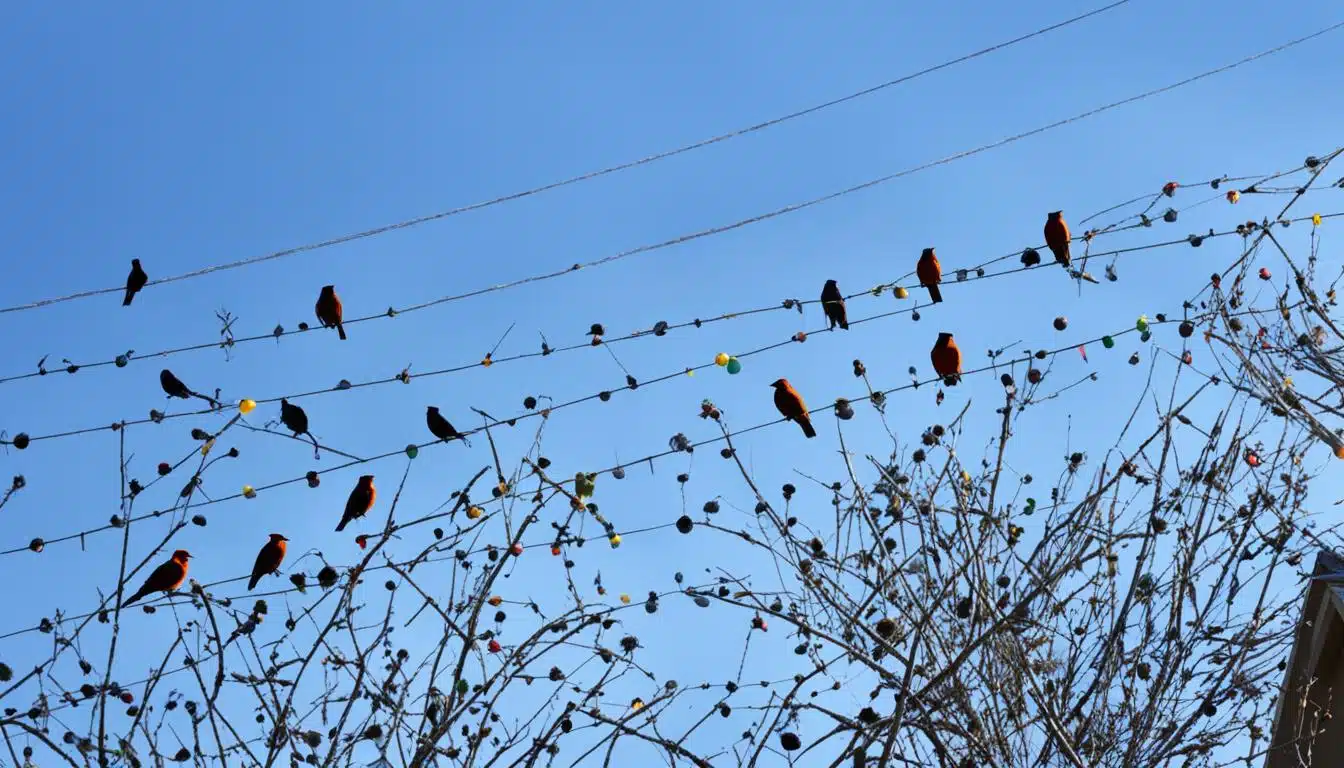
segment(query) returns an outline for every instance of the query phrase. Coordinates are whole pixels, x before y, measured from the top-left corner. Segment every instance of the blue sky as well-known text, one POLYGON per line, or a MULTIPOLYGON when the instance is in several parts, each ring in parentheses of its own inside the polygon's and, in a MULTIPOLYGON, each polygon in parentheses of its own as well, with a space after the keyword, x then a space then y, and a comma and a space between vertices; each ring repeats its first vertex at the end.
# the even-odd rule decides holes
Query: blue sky
MULTIPOLYGON (((812 10, 759 3, 455 9, 431 4, 242 6, 230 9, 86 6, 76 13, 29 4, 9 8, 0 35, 1 226, 8 260, 0 306, 121 283, 134 256, 157 278, 475 202, 672 148, 854 91, 1082 12, 1077 3, 1036 2, 1027 13, 966 1, 908 7, 842 3, 812 10)), ((309 322, 319 287, 333 282, 354 316, 528 276, 765 212, 1015 134, 1212 68, 1338 21, 1330 2, 1304 2, 1278 15, 1246 2, 1165 4, 1137 1, 1062 31, 783 126, 588 183, 343 246, 146 290, 127 311, 111 295, 0 317, 2 376, 29 371, 43 355, 82 362, 217 339, 216 309, 228 309, 241 335, 309 322)), ((1338 33, 1178 91, 780 219, 558 279, 350 328, 348 343, 317 333, 238 347, 229 361, 216 349, 173 356, 165 364, 196 389, 222 388, 225 399, 272 396, 476 361, 515 323, 496 356, 576 342, 598 321, 612 334, 816 295, 829 277, 850 293, 909 273, 922 247, 936 245, 946 270, 1038 244, 1046 211, 1063 208, 1071 221, 1174 180, 1273 172, 1337 146, 1341 105, 1326 73, 1343 69, 1338 33)), ((714 370, 555 414, 544 447, 562 477, 663 450, 670 435, 712 436, 695 412, 711 397, 737 428, 774 419, 767 383, 787 375, 814 406, 859 392, 849 362, 862 357, 876 384, 899 386, 910 364, 924 372, 937 331, 954 330, 971 368, 991 346, 1053 347, 1125 327, 1140 312, 1174 311, 1219 262, 1206 251, 1153 251, 1119 263, 1120 282, 1078 290, 1053 270, 951 288, 942 307, 861 326, 748 359, 736 378, 714 370), (1056 314, 1071 319, 1065 334, 1049 327, 1056 314)), ((502 416, 520 413, 527 394, 566 400, 621 385, 625 373, 600 349, 302 400, 322 442, 364 456, 425 439, 424 405, 438 404, 460 429, 473 424, 468 405, 502 416)), ((4 473, 24 473, 30 486, 5 509, 1 549, 101 525, 116 511, 117 436, 105 431, 0 455, 4 473)), ((240 575, 271 530, 341 563, 358 556, 348 537, 331 533, 357 469, 330 474, 317 492, 297 485, 209 508, 210 526, 180 534, 203 581, 240 575)), ((37 435, 134 418, 164 407, 154 360, 3 384, 0 429, 37 435)), ((2 632, 29 626, 58 607, 83 613, 112 585, 117 537, 107 535, 0 560, 0 577, 33 587, 10 594, 2 632)), ((683 507, 673 477, 690 466, 689 507, 721 494, 749 506, 750 496, 711 449, 598 482, 603 510, 623 529, 674 521, 683 507)), ((625 367, 642 381, 819 326, 814 306, 802 326, 796 313, 769 313, 613 347, 625 367)), ((661 532, 580 557, 580 585, 599 567, 610 590, 638 596, 721 561, 732 545, 661 532)), ((1041 453, 1055 449, 1067 415, 1077 436, 1112 434, 1118 416, 1104 404, 1131 398, 1137 387, 1125 346, 1060 363, 1101 375, 1041 421, 1041 453)), ((833 421, 822 417, 812 442, 787 425, 745 437, 741 448, 766 489, 798 479, 794 467, 839 479, 833 421)), ((336 463, 273 436, 233 434, 243 458, 209 476, 204 491, 218 497, 336 463)), ((482 440, 423 452, 402 503, 428 511, 489 457, 482 440)), ((187 429, 221 422, 207 417, 129 430, 132 475, 144 480, 190 447, 187 429)), ((966 400, 997 397, 994 377, 979 377, 935 407, 930 389, 901 397, 889 411, 896 430, 910 438, 966 400)), ((640 614, 653 666, 672 669, 705 651, 679 647, 640 614)), ((168 614, 127 617, 127 668, 144 669, 159 650, 135 656, 168 614)), ((1200 208, 1162 235, 1229 227, 1243 217, 1220 202, 1200 208)), ((40 639, 0 640, 0 660, 33 657, 40 639)), ((890 296, 852 301, 851 317, 896 308, 890 296)), ((388 499, 402 466, 395 459, 373 468, 388 499)), ((164 530, 156 521, 131 542, 138 560, 164 530)), ((888 450, 877 428, 856 425, 870 452, 888 450)), ((537 583, 557 579, 555 562, 535 565, 537 583)), ((521 427, 500 446, 516 453, 528 440, 521 427)), ((1185 190, 1177 206, 1214 193, 1185 190)))

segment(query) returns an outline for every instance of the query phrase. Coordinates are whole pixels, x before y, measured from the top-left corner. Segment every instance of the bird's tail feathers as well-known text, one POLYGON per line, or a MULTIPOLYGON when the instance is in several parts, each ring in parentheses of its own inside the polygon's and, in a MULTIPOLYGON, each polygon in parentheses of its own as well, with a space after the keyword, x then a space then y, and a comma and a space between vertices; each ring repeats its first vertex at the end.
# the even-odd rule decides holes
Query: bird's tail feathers
POLYGON ((122 306, 131 306, 134 296, 134 292, 127 291, 124 298, 122 306))
POLYGON ((143 590, 137 592, 122 602, 121 607, 124 609, 140 599, 147 593, 143 590))
POLYGON ((817 434, 813 426, 810 421, 810 417, 804 417, 797 420, 807 438, 814 438, 817 434))
POLYGON ((930 297, 932 303, 941 303, 943 299, 942 298, 940 288, 935 284, 927 286, 930 297))
POLYGON ((343 323, 337 323, 336 328, 338 332, 338 336, 340 340, 346 340, 347 338, 346 334, 343 328, 343 323))
POLYGON ((255 574, 251 576, 248 585, 248 591, 253 590, 258 583, 260 579, 262 574, 255 574))
POLYGON ((349 521, 350 520, 344 516, 334 531, 341 532, 345 528, 349 521))
POLYGON ((222 407, 218 400, 212 397, 191 390, 187 390, 188 395, 205 401, 211 404, 212 408, 218 408, 222 407))

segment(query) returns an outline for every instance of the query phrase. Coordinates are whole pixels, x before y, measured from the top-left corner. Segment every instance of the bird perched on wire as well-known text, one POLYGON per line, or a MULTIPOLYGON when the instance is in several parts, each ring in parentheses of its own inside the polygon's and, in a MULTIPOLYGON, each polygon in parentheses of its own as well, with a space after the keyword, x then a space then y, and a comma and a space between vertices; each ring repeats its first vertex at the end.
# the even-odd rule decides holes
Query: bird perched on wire
POLYGON ((255 588, 262 577, 266 575, 277 573, 286 553, 288 539, 281 534, 273 533, 269 537, 269 541, 260 549, 254 564, 248 586, 249 591, 255 588))
POLYGON ((1044 235, 1047 246, 1053 254, 1056 261, 1067 269, 1071 266, 1070 245, 1070 233, 1061 211, 1049 212, 1047 221, 1044 227, 1044 235))
POLYGON ((949 386, 959 383, 961 376, 961 353, 953 338, 951 333, 941 332, 938 336, 937 340, 931 351, 931 359, 934 370, 944 381, 949 386))
POLYGON ((829 322, 829 329, 834 330, 837 325, 844 330, 848 330, 849 326, 845 303, 836 281, 832 279, 825 282, 820 298, 825 315, 829 322))
POLYGON ((188 561, 191 556, 186 550, 177 550, 172 555, 170 559, 157 567, 144 582, 140 589, 122 603, 123 609, 152 592, 169 592, 177 589, 184 582, 188 569, 188 561))
POLYGON ((787 379, 781 378, 770 384, 774 389, 774 403, 781 414, 787 419, 798 422, 807 438, 814 438, 816 433, 810 421, 810 415, 801 396, 795 391, 787 379))
POLYGON ((465 437, 455 429, 447 419, 441 415, 439 408, 435 406, 428 406, 426 417, 427 425, 430 431, 437 439, 446 442, 457 439, 467 442, 465 437))
POLYGON ((303 435, 307 435, 313 443, 315 458, 320 458, 318 443, 310 431, 308 417, 302 408, 289 402, 285 397, 280 400, 281 410, 280 418, 285 427, 292 431, 296 437, 303 435))
POLYGON ((927 287, 932 303, 939 303, 943 301, 939 287, 941 280, 941 266, 933 247, 923 249, 916 268, 916 274, 921 286, 927 287))
POLYGON ((130 306, 136 294, 145 287, 148 281, 148 276, 143 270, 139 259, 136 258, 131 261, 132 266, 126 281, 125 294, 123 302, 123 306, 130 306))
POLYGON ((342 320, 343 316, 343 306, 332 285, 327 285, 322 288, 315 306, 316 316, 324 328, 336 327, 340 340, 346 340, 346 334, 343 328, 342 320))
POLYGON ((373 475, 362 475, 347 500, 342 519, 335 530, 340 532, 352 521, 365 515, 374 505, 376 498, 376 492, 373 475))
POLYGON ((218 401, 213 398, 194 391, 188 387, 167 368, 162 370, 159 377, 162 390, 171 398, 187 399, 194 397, 207 401, 215 407, 219 407, 218 401))

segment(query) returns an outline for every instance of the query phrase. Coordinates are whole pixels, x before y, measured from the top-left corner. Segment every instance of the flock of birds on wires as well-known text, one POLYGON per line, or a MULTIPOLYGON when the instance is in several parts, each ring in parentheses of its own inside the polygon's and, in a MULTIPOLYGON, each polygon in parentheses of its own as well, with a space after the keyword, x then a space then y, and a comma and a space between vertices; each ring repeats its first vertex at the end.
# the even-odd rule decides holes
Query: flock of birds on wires
MULTIPOLYGON (((153 571, 138 590, 120 604, 124 608, 155 592, 169 593, 179 589, 186 580, 191 554, 179 549, 153 571)), ((807 439, 817 437, 803 398, 785 377, 772 382, 774 404, 783 417, 798 424, 807 439)), ((936 374, 949 386, 959 383, 962 371, 962 355, 951 332, 940 332, 930 352, 931 363, 936 374)), ((342 532, 348 524, 367 514, 375 505, 377 494, 374 475, 366 474, 359 477, 347 500, 335 532, 342 532)), ((250 575, 248 590, 252 591, 264 576, 278 573, 286 554, 288 537, 273 532, 258 553, 250 575)), ((1056 262, 1066 269, 1071 267, 1070 232, 1061 210, 1049 213, 1044 229, 1045 242, 1056 262)), ((322 286, 315 308, 316 318, 324 328, 334 328, 340 340, 348 340, 343 324, 343 305, 333 285, 322 286)), ((931 303, 941 303, 942 268, 934 248, 924 248, 915 267, 919 286, 928 291, 931 303)), ((834 279, 825 281, 820 297, 821 306, 831 329, 849 330, 849 323, 844 297, 834 279)), ((167 368, 160 372, 160 385, 168 397, 186 399, 197 398, 219 407, 216 399, 193 390, 167 368)), ((297 437, 306 435, 316 443, 309 429, 308 417, 302 408, 282 398, 280 420, 297 437)), ((446 442, 464 438, 435 406, 427 406, 426 425, 436 439, 446 442)), ((131 306, 136 295, 147 285, 149 278, 139 259, 134 259, 127 279, 122 306, 131 306)), ((1023 263, 1031 267, 1033 252, 1028 250, 1023 263)))

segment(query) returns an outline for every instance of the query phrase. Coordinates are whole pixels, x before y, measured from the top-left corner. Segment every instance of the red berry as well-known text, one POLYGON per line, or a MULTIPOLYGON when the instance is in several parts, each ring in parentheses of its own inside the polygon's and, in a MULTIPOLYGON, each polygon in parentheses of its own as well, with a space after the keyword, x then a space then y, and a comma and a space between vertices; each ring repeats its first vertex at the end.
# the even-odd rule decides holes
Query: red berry
POLYGON ((510 549, 511 553, 515 556, 520 556, 524 550, 523 545, 519 542, 515 542, 510 549))
POLYGON ((491 639, 488 645, 488 648, 491 653, 498 653, 502 651, 502 647, 496 639, 491 639))

